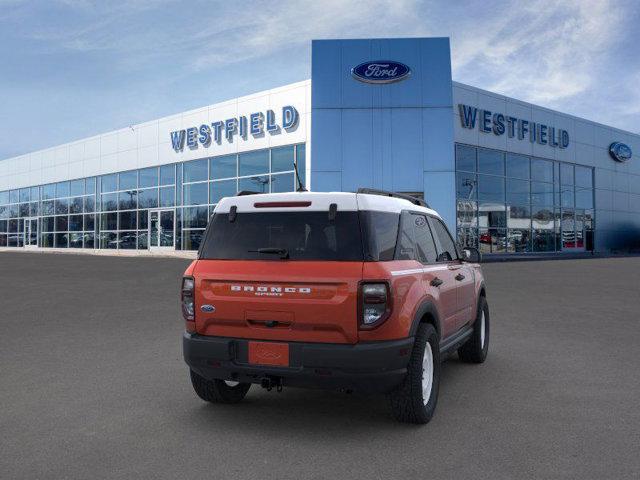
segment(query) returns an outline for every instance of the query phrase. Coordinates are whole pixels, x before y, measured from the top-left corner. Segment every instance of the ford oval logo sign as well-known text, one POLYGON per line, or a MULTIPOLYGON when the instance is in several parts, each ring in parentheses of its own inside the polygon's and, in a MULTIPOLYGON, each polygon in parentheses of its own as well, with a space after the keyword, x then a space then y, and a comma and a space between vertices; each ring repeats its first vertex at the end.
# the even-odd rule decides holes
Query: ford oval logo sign
POLYGON ((362 63, 352 68, 351 72, 354 78, 363 82, 377 84, 385 84, 400 81, 407 78, 411 74, 411 69, 405 64, 397 62, 385 60, 380 60, 376 61, 371 61, 362 63))
POLYGON ((609 148, 609 152, 613 159, 619 162, 625 162, 631 159, 632 155, 632 151, 629 146, 621 142, 613 142, 609 148))

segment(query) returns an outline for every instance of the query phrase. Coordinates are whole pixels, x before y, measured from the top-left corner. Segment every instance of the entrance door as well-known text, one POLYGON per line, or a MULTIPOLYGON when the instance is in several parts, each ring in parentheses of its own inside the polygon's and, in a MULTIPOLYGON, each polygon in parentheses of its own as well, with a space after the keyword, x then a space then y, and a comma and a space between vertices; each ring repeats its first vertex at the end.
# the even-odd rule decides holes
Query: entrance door
POLYGON ((37 218, 33 217, 29 218, 23 218, 24 224, 23 223, 24 246, 26 248, 34 248, 38 246, 38 223, 37 218))
POLYGON ((561 216, 561 225, 562 251, 571 252, 580 252, 585 251, 585 231, 584 210, 564 209, 561 216))
POLYGON ((149 210, 149 250, 159 249, 166 250, 173 250, 175 247, 175 210, 171 209, 149 210))

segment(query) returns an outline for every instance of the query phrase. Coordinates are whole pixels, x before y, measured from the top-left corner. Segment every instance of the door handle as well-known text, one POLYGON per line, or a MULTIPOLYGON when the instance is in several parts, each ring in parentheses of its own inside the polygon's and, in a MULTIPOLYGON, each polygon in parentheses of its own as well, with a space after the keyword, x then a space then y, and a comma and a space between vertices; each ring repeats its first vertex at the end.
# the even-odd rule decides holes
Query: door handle
POLYGON ((430 281, 430 285, 436 287, 438 287, 444 283, 440 278, 436 277, 430 281))
POLYGON ((465 278, 466 277, 462 274, 460 273, 455 276, 455 280, 460 281, 464 280, 465 278))

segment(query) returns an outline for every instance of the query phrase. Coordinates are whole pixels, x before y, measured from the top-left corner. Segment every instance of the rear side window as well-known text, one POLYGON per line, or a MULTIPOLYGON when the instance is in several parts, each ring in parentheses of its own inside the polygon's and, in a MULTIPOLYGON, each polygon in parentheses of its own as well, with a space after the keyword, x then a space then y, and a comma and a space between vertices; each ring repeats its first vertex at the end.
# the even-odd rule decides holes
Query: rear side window
POLYGON ((337 211, 336 218, 330 221, 328 212, 311 212, 293 211, 291 212, 262 212, 238 213, 234 221, 230 223, 228 214, 215 214, 209 225, 200 255, 200 259, 241 260, 279 260, 282 255, 277 253, 264 251, 270 249, 285 250, 290 260, 363 261, 363 249, 357 211, 337 211))
POLYGON ((437 243, 437 248, 438 254, 437 261, 442 262, 457 260, 458 258, 457 251, 453 240, 446 227, 440 219, 430 217, 429 220, 433 233, 435 239, 437 243))
POLYGON ((398 231, 400 214, 396 213, 376 211, 360 211, 360 220, 364 242, 366 260, 371 261, 390 261, 394 259, 394 253, 396 249, 396 241, 398 237, 398 231))
POLYGON ((398 240, 398 246, 396 250, 395 259, 400 260, 409 260, 414 259, 422 263, 434 263, 437 257, 436 248, 427 219, 425 215, 408 212, 403 212, 401 216, 401 225, 398 240))

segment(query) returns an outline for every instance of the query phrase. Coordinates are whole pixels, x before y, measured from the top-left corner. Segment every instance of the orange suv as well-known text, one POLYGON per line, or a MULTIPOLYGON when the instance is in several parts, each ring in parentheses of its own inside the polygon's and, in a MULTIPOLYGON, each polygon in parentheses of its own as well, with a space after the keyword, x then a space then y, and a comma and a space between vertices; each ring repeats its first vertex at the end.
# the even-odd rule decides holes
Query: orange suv
POLYGON ((280 391, 283 386, 327 388, 387 393, 394 416, 401 421, 424 424, 431 419, 437 403, 442 357, 455 350, 463 361, 481 364, 486 358, 489 339, 489 313, 477 249, 458 249, 440 216, 420 200, 407 196, 362 188, 357 192, 254 194, 223 198, 215 209, 196 260, 187 268, 182 284, 182 311, 187 324, 183 339, 184 358, 189 367, 193 388, 200 398, 210 402, 235 403, 243 399, 252 384, 280 391))

